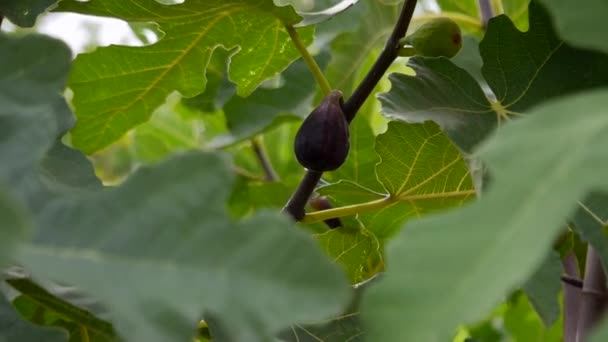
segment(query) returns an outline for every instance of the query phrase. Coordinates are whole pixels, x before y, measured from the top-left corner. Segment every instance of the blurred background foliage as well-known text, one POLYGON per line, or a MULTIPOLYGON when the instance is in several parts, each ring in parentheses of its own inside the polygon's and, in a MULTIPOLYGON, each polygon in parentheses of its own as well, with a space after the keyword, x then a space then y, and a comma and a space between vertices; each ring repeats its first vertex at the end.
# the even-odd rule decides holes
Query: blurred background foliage
MULTIPOLYGON (((90 156, 97 175, 106 185, 117 185, 140 166, 157 162, 185 150, 222 150, 233 159, 233 170, 238 174, 228 205, 230 213, 237 218, 242 218, 261 208, 281 208, 294 190, 304 172, 295 160, 292 149, 295 134, 305 111, 298 107, 297 113, 279 104, 274 119, 268 124, 239 136, 234 135, 223 106, 237 96, 225 72, 230 52, 217 50, 218 58, 214 58, 207 74, 209 85, 206 92, 193 99, 184 99, 177 93, 170 94, 164 105, 155 110, 150 120, 132 130, 112 145, 90 156), (269 180, 254 149, 256 144, 261 147, 276 173, 276 179, 269 180)), ((115 19, 100 19, 69 14, 47 13, 40 17, 36 26, 30 29, 19 28, 4 20, 3 30, 26 33, 34 31, 46 33, 66 40, 75 54, 93 51, 96 47, 112 44, 130 45, 134 46, 152 44, 162 37, 162 33, 151 23, 128 24, 115 19)), ((561 341, 562 319, 558 320, 551 327, 545 327, 524 292, 516 291, 507 301, 499 306, 484 320, 460 329, 453 341, 497 341, 548 342, 561 341)), ((325 53, 330 59, 325 64, 328 77, 339 70, 334 62, 344 50, 343 44, 348 35, 366 32, 366 20, 353 20, 352 16, 366 18, 370 6, 376 6, 383 11, 386 20, 371 28, 376 31, 392 27, 394 15, 400 0, 361 0, 344 14, 317 26, 315 44, 309 48, 318 57, 325 53)), ((458 22, 465 33, 465 47, 453 61, 480 78, 481 59, 476 47, 484 33, 475 1, 421 0, 417 9, 412 29, 429 19, 442 15, 451 17, 458 22)), ((379 39, 376 45, 354 65, 352 74, 341 88, 347 93, 360 81, 376 58, 382 46, 383 39, 379 39)), ((372 95, 362 110, 357 120, 366 122, 375 136, 385 131, 387 120, 379 114, 379 104, 372 95)), ((527 1, 495 1, 495 7, 508 14, 520 30, 527 29, 527 1)), ((340 0, 276 0, 276 4, 292 4, 299 12, 316 12, 335 5, 340 0)), ((369 278, 383 268, 382 255, 368 258, 371 263, 350 277, 353 283, 369 278)), ((332 243, 322 234, 328 231, 321 223, 305 227, 316 234, 323 245, 332 243)), ((264 83, 260 90, 278 90, 285 86, 285 80, 280 76, 264 83)), ((391 67, 391 72, 412 73, 402 59, 391 67)), ((374 94, 390 89, 386 76, 376 89, 374 94)), ((307 111, 320 99, 320 93, 308 97, 307 111)), ((345 223, 357 232, 359 223, 354 219, 345 219, 345 223)), ((26 306, 18 306, 25 316, 30 309, 26 306)), ((328 172, 327 180, 337 177, 328 172)), ((69 144, 69 134, 64 140, 69 144)))

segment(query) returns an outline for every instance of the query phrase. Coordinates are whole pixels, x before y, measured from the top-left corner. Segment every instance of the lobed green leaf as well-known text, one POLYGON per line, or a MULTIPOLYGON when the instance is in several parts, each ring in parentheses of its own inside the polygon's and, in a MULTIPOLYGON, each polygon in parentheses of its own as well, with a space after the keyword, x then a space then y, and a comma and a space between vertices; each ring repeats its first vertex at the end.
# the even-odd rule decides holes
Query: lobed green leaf
MULTIPOLYGON (((78 121, 72 132, 74 145, 87 153, 92 153, 115 141, 130 129, 148 120, 153 110, 162 104, 170 93, 176 90, 186 97, 192 97, 204 92, 206 83, 205 71, 215 49, 220 46, 230 49, 240 47, 239 52, 231 57, 230 78, 237 86, 237 93, 242 96, 250 95, 260 83, 282 71, 299 55, 284 26, 294 24, 301 19, 291 7, 276 7, 271 0, 258 1, 254 0, 200 0, 188 1, 182 4, 164 5, 152 0, 102 0, 86 2, 67 0, 60 3, 57 10, 93 15, 114 17, 132 22, 156 22, 165 35, 155 44, 142 47, 112 46, 100 48, 92 53, 79 55, 75 61, 69 84, 74 92, 73 104, 78 121)), ((313 29, 304 29, 301 33, 304 43, 311 43, 313 29)))
POLYGON ((396 341, 404 338, 429 341, 442 341, 450 338, 459 324, 478 320, 509 292, 522 284, 543 261, 568 216, 574 213, 578 201, 592 190, 607 189, 608 184, 604 176, 608 170, 604 147, 608 142, 608 117, 604 114, 608 102, 608 93, 605 89, 555 100, 537 108, 530 116, 508 125, 484 145, 479 154, 488 164, 493 178, 492 185, 479 201, 460 210, 427 217, 409 224, 389 246, 387 260, 389 267, 387 277, 376 287, 371 289, 364 303, 364 314, 373 340, 396 341))

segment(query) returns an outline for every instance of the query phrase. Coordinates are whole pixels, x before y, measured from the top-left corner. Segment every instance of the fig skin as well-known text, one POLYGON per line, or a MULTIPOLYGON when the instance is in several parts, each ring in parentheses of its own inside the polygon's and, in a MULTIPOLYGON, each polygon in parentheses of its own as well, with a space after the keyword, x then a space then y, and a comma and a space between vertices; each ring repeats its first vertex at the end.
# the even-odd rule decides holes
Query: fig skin
POLYGON ((453 57, 462 49, 462 36, 460 28, 456 22, 449 18, 445 17, 441 17, 430 20, 422 25, 413 33, 402 40, 403 44, 411 45, 415 51, 413 54, 409 52, 409 55, 417 55, 429 57, 438 57, 443 56, 449 58, 453 57))
POLYGON ((323 100, 318 107, 313 110, 303 122, 297 133, 295 141, 294 149, 297 159, 301 165, 310 170, 322 172, 335 170, 343 164, 348 155, 350 145, 349 140, 349 127, 342 108, 342 92, 337 90, 332 90, 323 100))

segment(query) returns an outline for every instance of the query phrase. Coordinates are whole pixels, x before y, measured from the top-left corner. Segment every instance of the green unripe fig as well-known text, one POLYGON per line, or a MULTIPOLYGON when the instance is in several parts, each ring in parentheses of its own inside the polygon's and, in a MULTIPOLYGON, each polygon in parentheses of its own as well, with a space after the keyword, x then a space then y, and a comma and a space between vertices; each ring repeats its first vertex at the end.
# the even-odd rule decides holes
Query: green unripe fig
POLYGON ((301 165, 310 170, 319 171, 329 171, 334 170, 341 166, 347 157, 349 150, 349 128, 342 107, 342 92, 334 90, 325 97, 318 107, 313 110, 303 122, 296 135, 294 148, 297 159, 301 165))
POLYGON ((428 21, 422 25, 413 33, 401 40, 402 45, 408 45, 412 47, 403 47, 400 51, 400 55, 405 56, 410 56, 417 55, 429 57, 437 57, 444 56, 450 58, 454 57, 460 50, 462 46, 462 36, 460 28, 456 22, 449 18, 445 17, 440 17, 428 21))

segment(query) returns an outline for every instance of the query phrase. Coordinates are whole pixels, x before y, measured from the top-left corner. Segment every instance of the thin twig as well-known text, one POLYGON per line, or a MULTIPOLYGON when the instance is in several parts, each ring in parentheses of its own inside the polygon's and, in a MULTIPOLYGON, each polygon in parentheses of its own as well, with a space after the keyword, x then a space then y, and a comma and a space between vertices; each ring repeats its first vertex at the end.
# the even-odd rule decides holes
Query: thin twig
POLYGON ((561 276, 561 281, 564 282, 564 283, 577 288, 582 289, 583 285, 583 281, 580 279, 579 278, 568 275, 567 276, 566 274, 561 276))
POLYGON ((494 16, 494 12, 490 0, 478 0, 479 10, 480 10, 481 22, 484 29, 487 28, 488 23, 490 19, 494 16))
MULTIPOLYGON (((390 66, 397 57, 400 46, 399 40, 404 37, 412 19, 417 0, 407 0, 403 6, 398 20, 382 52, 364 79, 343 106, 343 110, 349 123, 354 119, 356 114, 390 66)), ((283 210, 291 216, 298 222, 305 216, 305 206, 322 176, 322 172, 307 170, 303 179, 283 210)))
POLYGON ((270 182, 277 181, 279 178, 270 161, 265 151, 264 147, 262 143, 258 137, 254 137, 251 141, 251 145, 258 160, 264 171, 265 176, 265 180, 270 182))
POLYGON ((249 180, 262 182, 266 180, 265 179, 259 176, 254 174, 247 170, 237 166, 232 165, 232 171, 237 175, 249 180))

